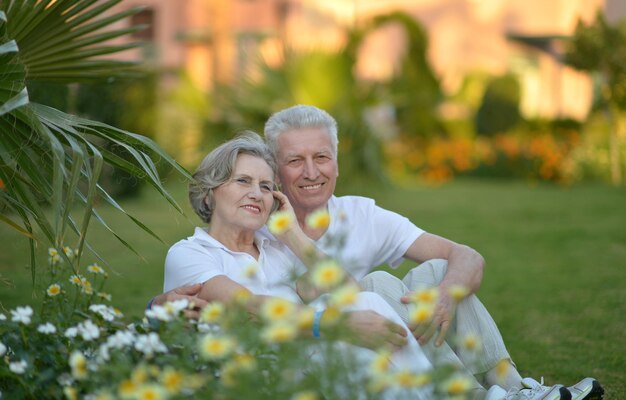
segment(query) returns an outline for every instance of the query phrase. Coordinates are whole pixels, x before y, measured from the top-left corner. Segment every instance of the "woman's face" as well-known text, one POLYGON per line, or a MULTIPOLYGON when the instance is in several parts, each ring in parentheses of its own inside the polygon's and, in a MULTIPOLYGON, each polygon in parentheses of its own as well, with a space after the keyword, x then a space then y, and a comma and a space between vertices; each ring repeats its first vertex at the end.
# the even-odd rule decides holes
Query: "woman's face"
POLYGON ((211 227, 218 227, 235 226, 245 230, 258 230, 265 224, 271 211, 274 199, 272 193, 274 186, 274 175, 271 168, 263 159, 247 154, 241 154, 237 157, 231 178, 225 183, 214 189, 214 195, 215 207, 211 221, 211 227))

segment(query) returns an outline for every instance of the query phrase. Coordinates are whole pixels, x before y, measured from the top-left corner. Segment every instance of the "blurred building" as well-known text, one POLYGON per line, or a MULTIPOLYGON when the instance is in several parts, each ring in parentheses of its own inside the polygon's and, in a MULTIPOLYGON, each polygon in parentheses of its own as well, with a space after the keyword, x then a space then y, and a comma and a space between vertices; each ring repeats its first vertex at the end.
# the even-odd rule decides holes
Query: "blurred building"
MULTIPOLYGON (((346 28, 357 27, 373 16, 399 10, 412 15, 426 27, 429 37, 429 58, 447 93, 456 92, 466 74, 480 71, 492 74, 515 73, 519 78, 522 89, 522 111, 527 116, 585 118, 591 104, 592 88, 590 77, 563 65, 560 60, 564 49, 564 38, 573 33, 578 20, 591 21, 601 9, 612 23, 626 16, 626 2, 622 0, 306 0, 125 0, 117 8, 145 5, 145 10, 133 17, 131 24, 147 23, 150 28, 136 34, 137 38, 150 42, 143 54, 134 54, 165 68, 185 68, 199 86, 208 90, 217 82, 231 82, 248 73, 254 73, 254 65, 259 58, 270 64, 280 63, 283 49, 287 46, 297 49, 339 49, 346 41, 346 28)), ((360 49, 357 73, 362 79, 385 79, 393 73, 404 50, 404 33, 399 26, 388 26, 373 32, 360 49)))

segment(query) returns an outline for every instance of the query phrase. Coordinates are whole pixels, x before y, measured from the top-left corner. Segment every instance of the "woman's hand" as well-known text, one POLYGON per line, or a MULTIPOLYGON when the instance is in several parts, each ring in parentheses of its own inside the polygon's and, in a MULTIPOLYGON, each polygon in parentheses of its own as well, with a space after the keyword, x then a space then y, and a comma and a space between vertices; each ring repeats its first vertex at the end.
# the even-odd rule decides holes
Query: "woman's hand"
POLYGON ((292 206, 289 201, 286 195, 279 191, 272 191, 272 194, 276 202, 278 202, 278 206, 277 211, 284 212, 286 212, 292 214, 293 219, 294 223, 296 221, 295 214, 295 213, 292 206))

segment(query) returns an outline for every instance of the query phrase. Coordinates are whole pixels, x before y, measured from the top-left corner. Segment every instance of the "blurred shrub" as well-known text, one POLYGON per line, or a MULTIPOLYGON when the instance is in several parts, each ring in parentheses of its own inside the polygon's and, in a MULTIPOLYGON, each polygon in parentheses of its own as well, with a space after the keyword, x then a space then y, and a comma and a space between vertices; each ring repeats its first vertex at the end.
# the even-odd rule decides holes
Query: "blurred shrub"
POLYGON ((482 100, 482 102, 475 116, 475 125, 476 133, 480 135, 492 136, 498 133, 502 133, 507 131, 514 127, 521 119, 519 108, 520 98, 520 87, 515 75, 507 74, 496 78, 487 84, 482 100))
POLYGON ((491 137, 466 138, 468 137, 440 138, 428 142, 415 138, 407 138, 388 143, 385 148, 388 161, 387 170, 393 178, 403 180, 416 180, 436 184, 446 182, 456 176, 473 176, 503 178, 518 178, 566 183, 570 183, 577 179, 576 170, 572 156, 573 151, 580 142, 580 135, 574 130, 557 136, 550 133, 533 133, 497 134, 491 137))
MULTIPOLYGON (((95 120, 152 138, 155 137, 157 93, 158 87, 156 73, 147 73, 143 78, 130 81, 115 80, 104 83, 79 85, 75 93, 74 100, 70 95, 70 100, 75 103, 75 112, 88 118, 95 120)), ((103 170, 100 183, 108 192, 117 197, 135 195, 141 187, 137 179, 116 168, 108 167, 103 170)), ((108 143, 108 148, 124 159, 130 160, 130 156, 113 143, 108 143)))
POLYGON ((337 120, 340 132, 339 155, 340 168, 343 176, 363 175, 384 179, 381 124, 375 123, 380 110, 393 110, 391 120, 383 122, 410 136, 437 136, 443 129, 436 111, 442 96, 437 79, 426 58, 427 38, 424 28, 412 17, 404 13, 397 12, 379 16, 346 33, 347 41, 345 48, 335 52, 318 50, 304 51, 285 50, 282 64, 276 66, 260 61, 256 73, 233 85, 217 88, 213 91, 210 101, 215 103, 214 113, 209 117, 209 128, 206 143, 227 132, 231 136, 243 129, 262 131, 265 122, 272 113, 296 104, 310 104, 326 110, 337 120), (399 24, 407 36, 407 49, 396 73, 386 81, 368 81, 360 79, 354 74, 359 50, 367 36, 387 24, 399 24))

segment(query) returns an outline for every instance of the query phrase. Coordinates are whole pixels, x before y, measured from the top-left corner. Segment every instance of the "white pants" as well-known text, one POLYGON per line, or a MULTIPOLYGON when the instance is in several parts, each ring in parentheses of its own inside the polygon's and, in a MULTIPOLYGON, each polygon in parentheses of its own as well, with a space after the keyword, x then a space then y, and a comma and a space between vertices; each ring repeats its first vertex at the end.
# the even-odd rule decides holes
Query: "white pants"
MULTIPOLYGON (((476 375, 481 375, 494 368, 500 360, 511 359, 500 333, 493 319, 476 295, 472 294, 459 303, 456 311, 456 315, 446 339, 446 343, 439 347, 435 347, 433 338, 422 349, 430 361, 436 365, 442 363, 451 363, 476 375), (452 338, 462 338, 472 333, 481 340, 483 349, 475 353, 464 352, 454 346, 449 346, 452 338)), ((408 292, 423 287, 429 287, 438 286, 447 271, 447 260, 436 259, 428 261, 413 269, 401 280, 387 272, 377 271, 371 273, 364 277, 360 283, 364 291, 370 291, 378 294, 385 299, 406 324, 408 320, 408 305, 401 303, 400 298, 408 292)))
MULTIPOLYGON (((342 311, 362 311, 367 310, 376 312, 387 319, 406 328, 408 341, 407 345, 395 351, 390 358, 392 370, 406 370, 414 372, 429 372, 433 367, 406 325, 395 311, 380 295, 370 292, 360 292, 355 303, 342 309, 342 311)), ((357 379, 366 377, 371 364, 377 354, 372 350, 343 342, 332 345, 334 355, 344 354, 357 360, 357 365, 362 366, 356 371, 352 371, 353 378, 357 379)), ((383 399, 413 399, 426 400, 431 398, 429 393, 430 387, 416 390, 389 390, 383 395, 383 399)), ((318 350, 313 349, 311 361, 318 362, 323 366, 324 358, 323 353, 318 350)), ((325 295, 309 304, 314 307, 321 310, 325 307, 325 295)), ((335 390, 341 392, 342 382, 335 382, 335 390)), ((347 387, 345 396, 354 396, 354 393, 350 393, 347 387)), ((357 398, 367 398, 363 391, 357 398)))

